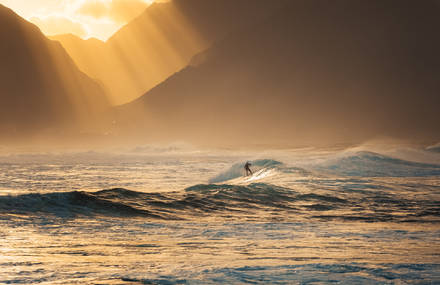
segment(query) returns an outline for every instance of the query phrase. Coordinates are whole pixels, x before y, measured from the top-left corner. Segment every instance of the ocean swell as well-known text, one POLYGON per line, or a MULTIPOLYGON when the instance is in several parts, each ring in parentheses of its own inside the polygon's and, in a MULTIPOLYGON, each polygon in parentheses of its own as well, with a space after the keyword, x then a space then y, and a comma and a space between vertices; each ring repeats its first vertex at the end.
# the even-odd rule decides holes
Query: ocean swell
POLYGON ((292 189, 264 183, 254 183, 247 185, 211 184, 202 184, 193 186, 181 191, 162 193, 144 193, 119 188, 92 192, 74 191, 70 192, 39 194, 30 194, 0 197, 0 216, 20 215, 24 216, 73 218, 83 216, 140 217, 151 219, 177 220, 218 216, 240 219, 255 216, 288 220, 313 219, 329 219, 377 221, 415 221, 421 218, 436 221, 440 215, 440 205, 434 201, 428 200, 412 200, 397 198, 394 194, 381 191, 359 191, 355 194, 351 191, 331 191, 297 192, 292 189))

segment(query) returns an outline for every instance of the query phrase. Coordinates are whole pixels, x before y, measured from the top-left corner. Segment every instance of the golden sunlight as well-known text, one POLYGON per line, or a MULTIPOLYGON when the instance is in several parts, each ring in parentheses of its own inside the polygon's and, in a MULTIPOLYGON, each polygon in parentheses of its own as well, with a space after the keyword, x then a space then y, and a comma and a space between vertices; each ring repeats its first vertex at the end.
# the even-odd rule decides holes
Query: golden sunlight
POLYGON ((33 1, 23 0, 0 0, 0 4, 4 5, 11 8, 24 18, 35 24, 47 35, 72 34, 85 39, 93 37, 105 41, 114 33, 125 24, 143 12, 154 0, 67 0, 63 1, 49 0, 37 0, 33 1))
POLYGON ((63 284, 310 284, 440 284, 440 36, 439 0, 0 0, 0 284, 58 285, 63 284))
MULTIPOLYGON (((136 20, 129 23, 109 38, 105 43, 95 39, 83 41, 72 35, 57 35, 49 38, 59 41, 67 51, 80 69, 90 76, 99 80, 105 86, 110 101, 115 105, 123 104, 131 101, 142 95, 178 70, 184 67, 193 55, 206 48, 207 44, 178 7, 171 3, 165 7, 160 7, 156 4, 151 6, 140 16, 136 20)), ((105 7, 89 2, 82 11, 98 18, 104 17, 102 12, 105 7)), ((116 22, 124 19, 128 10, 124 11, 121 7, 120 14, 110 14, 116 22)))

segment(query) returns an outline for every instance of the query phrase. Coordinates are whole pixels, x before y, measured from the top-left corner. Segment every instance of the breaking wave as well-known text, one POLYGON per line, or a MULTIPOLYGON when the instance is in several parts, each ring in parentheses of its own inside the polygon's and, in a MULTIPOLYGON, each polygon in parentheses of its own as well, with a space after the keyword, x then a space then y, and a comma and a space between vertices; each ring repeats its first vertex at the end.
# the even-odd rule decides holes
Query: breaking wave
POLYGON ((328 173, 350 176, 373 177, 413 177, 436 176, 440 175, 440 164, 432 164, 409 161, 388 156, 373 152, 365 151, 358 151, 360 152, 348 153, 332 158, 325 162, 313 167, 316 170, 328 173))
MULTIPOLYGON (((245 176, 244 169, 245 162, 241 162, 233 165, 226 171, 222 172, 209 180, 209 183, 216 183, 223 182, 245 176)), ((269 159, 260 159, 256 160, 250 161, 252 169, 255 174, 260 174, 260 176, 262 172, 268 171, 275 168, 280 167, 283 165, 281 162, 275 160, 269 159)))
POLYGON ((430 152, 440 153, 440 143, 437 143, 437 144, 427 147, 426 150, 430 152))

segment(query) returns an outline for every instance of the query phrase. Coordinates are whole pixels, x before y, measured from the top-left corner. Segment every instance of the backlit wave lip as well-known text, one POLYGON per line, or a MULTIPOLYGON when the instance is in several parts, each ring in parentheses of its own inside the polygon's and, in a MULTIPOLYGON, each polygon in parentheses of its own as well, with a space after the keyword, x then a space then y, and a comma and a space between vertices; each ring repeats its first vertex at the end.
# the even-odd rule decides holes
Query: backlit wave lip
POLYGON ((410 161, 392 157, 369 151, 357 151, 359 152, 350 153, 329 159, 322 163, 312 166, 313 169, 320 172, 334 174, 349 176, 372 177, 419 177, 436 176, 440 175, 440 164, 423 163, 410 161))

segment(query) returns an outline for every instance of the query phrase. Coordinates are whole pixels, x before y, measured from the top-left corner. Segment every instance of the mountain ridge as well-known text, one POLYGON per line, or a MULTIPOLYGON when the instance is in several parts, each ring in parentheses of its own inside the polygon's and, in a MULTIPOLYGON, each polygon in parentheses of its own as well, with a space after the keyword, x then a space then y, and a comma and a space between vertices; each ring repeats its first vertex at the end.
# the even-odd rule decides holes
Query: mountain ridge
POLYGON ((0 119, 0 126, 2 136, 28 135, 38 133, 42 130, 51 130, 51 132, 58 132, 65 128, 77 129, 87 125, 90 118, 96 119, 103 112, 107 112, 109 107, 105 93, 98 84, 78 69, 70 57, 59 42, 50 40, 43 35, 38 27, 28 22, 6 7, 0 4, 1 23, 0 38, 4 39, 0 42, 0 56, 2 63, 0 70, 0 97, 2 101, 0 119))
POLYGON ((126 103, 138 97, 187 65, 191 58, 197 53, 206 49, 214 42, 222 38, 235 29, 250 25, 267 16, 288 1, 284 0, 277 0, 270 3, 264 0, 174 0, 166 2, 155 3, 151 5, 141 14, 120 29, 104 43, 104 48, 96 50, 84 40, 81 45, 70 43, 62 38, 58 38, 73 57, 78 66, 90 76, 97 79, 103 83, 111 94, 115 105, 126 103))
POLYGON ((410 133, 415 136, 428 137, 440 133, 436 122, 440 119, 436 108, 440 103, 437 95, 440 90, 439 82, 431 75, 440 73, 440 59, 435 49, 440 48, 440 41, 434 32, 440 25, 436 15, 439 8, 433 0, 417 4, 410 1, 350 1, 340 0, 331 2, 314 0, 310 1, 293 1, 284 9, 270 19, 250 28, 246 33, 241 32, 219 42, 202 54, 202 62, 188 66, 134 101, 119 108, 121 129, 126 128, 124 120, 141 122, 152 137, 157 130, 157 137, 171 139, 180 138, 219 141, 234 137, 238 140, 270 140, 274 138, 289 140, 362 140, 385 135, 400 137, 410 133))

